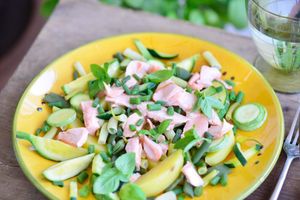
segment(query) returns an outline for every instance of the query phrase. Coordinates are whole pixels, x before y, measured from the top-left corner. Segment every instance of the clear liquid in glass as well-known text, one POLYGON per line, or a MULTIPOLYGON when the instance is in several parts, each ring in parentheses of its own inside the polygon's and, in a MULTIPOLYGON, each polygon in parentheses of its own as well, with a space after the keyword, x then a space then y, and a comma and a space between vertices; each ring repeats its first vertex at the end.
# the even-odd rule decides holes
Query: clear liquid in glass
POLYGON ((262 0, 257 2, 259 2, 261 7, 260 7, 255 4, 249 4, 249 25, 252 35, 254 41, 260 54, 264 59, 268 63, 275 68, 285 72, 290 72, 300 70, 300 0, 262 0))

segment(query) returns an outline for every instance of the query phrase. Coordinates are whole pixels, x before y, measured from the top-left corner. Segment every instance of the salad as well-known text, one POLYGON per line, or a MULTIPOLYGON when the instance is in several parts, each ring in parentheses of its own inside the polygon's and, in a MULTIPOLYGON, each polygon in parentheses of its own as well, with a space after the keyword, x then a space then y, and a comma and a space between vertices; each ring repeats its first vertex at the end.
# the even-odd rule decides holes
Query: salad
POLYGON ((64 187, 66 179, 71 179, 67 186, 70 191, 70 199, 75 200, 79 196, 83 198, 93 195, 96 199, 125 200, 142 200, 146 199, 167 200, 184 199, 184 197, 196 197, 201 195, 207 185, 215 186, 219 184, 225 187, 230 182, 228 176, 234 168, 245 166, 250 159, 259 153, 263 146, 259 141, 238 134, 237 130, 252 131, 262 126, 267 117, 267 112, 264 106, 258 103, 251 103, 243 104, 244 92, 234 90, 235 84, 232 80, 223 80, 221 70, 222 66, 211 52, 207 51, 194 55, 179 62, 171 62, 179 55, 160 52, 154 49, 146 48, 139 39, 134 41, 138 51, 128 48, 113 55, 113 59, 101 65, 91 64, 91 72, 87 73, 80 63, 76 62, 74 66, 74 80, 62 86, 63 94, 50 93, 45 95, 43 100, 53 111, 37 131, 33 134, 17 131, 17 138, 28 140, 32 145, 34 150, 44 158, 58 162, 42 172, 43 176, 57 186, 64 187), (196 63, 201 55, 209 65, 202 65, 199 71, 194 70, 196 63))

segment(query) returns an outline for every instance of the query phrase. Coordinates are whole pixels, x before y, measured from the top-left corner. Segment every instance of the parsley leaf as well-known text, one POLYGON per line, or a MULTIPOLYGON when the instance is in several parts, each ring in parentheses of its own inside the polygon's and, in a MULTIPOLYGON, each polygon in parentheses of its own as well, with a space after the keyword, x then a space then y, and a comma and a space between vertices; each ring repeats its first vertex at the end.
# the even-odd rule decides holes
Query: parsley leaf
POLYGON ((173 76, 173 71, 171 70, 160 70, 158 71, 157 71, 146 76, 151 82, 158 83, 162 82, 166 80, 167 80, 173 76))
POLYGON ((139 186, 135 184, 131 183, 124 185, 121 189, 119 193, 120 199, 123 200, 146 200, 146 196, 145 194, 139 186))
POLYGON ((43 99, 43 101, 44 101, 51 107, 55 106, 59 108, 69 108, 70 106, 70 104, 66 101, 64 97, 55 93, 49 93, 48 95, 47 93, 43 99))
POLYGON ((130 177, 134 171, 135 167, 135 153, 128 153, 121 155, 115 162, 115 167, 123 174, 128 177, 130 177))
POLYGON ((115 191, 119 186, 120 184, 119 170, 115 168, 112 168, 108 169, 97 178, 93 186, 93 192, 96 194, 108 194, 115 191))
POLYGON ((203 140, 209 140, 205 138, 199 136, 194 128, 192 129, 191 129, 186 132, 185 131, 184 137, 177 141, 175 144, 174 148, 178 149, 182 149, 185 152, 187 152, 199 142, 203 140))

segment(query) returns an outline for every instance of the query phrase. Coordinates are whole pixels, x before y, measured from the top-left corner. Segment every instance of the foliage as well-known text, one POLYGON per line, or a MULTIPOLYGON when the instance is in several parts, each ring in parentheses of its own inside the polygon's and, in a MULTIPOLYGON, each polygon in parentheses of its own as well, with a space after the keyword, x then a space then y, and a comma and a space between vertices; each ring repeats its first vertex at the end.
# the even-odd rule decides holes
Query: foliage
MULTIPOLYGON (((223 28, 225 24, 229 23, 233 24, 237 28, 245 28, 247 25, 247 18, 245 5, 246 5, 247 0, 98 0, 101 2, 115 6, 119 6, 132 9, 138 10, 142 10, 153 13, 161 15, 173 19, 180 19, 189 21, 194 24, 199 25, 206 25, 223 28)), ((43 15, 49 16, 58 0, 44 0, 41 11, 42 11, 43 15)))

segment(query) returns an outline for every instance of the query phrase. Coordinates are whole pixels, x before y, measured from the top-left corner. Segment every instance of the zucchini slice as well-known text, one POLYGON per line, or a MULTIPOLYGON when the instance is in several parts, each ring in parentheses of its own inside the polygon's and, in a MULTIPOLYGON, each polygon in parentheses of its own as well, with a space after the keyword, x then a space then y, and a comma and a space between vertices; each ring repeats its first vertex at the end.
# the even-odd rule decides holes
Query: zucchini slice
POLYGON ((243 105, 237 108, 234 112, 233 117, 233 121, 236 126, 240 129, 246 131, 252 131, 262 126, 262 125, 265 121, 267 117, 267 112, 266 108, 262 105, 257 103, 252 103, 244 105, 243 105))
POLYGON ((245 166, 247 162, 247 160, 243 154, 243 153, 242 151, 239 143, 236 143, 233 148, 233 151, 237 159, 238 159, 242 166, 245 166))
POLYGON ((56 127, 62 127, 67 125, 73 122, 76 118, 76 111, 73 109, 69 109, 70 108, 66 109, 61 109, 53 113, 48 117, 47 122, 50 125, 56 127))
POLYGON ((151 55, 147 49, 140 40, 136 39, 135 38, 134 43, 135 45, 140 52, 143 56, 144 58, 148 60, 153 59, 152 55, 151 55))
POLYGON ((206 155, 205 160, 206 163, 211 166, 214 166, 218 164, 224 160, 225 160, 227 156, 228 156, 231 151, 233 147, 235 142, 234 135, 232 131, 229 131, 229 132, 225 134, 228 135, 229 141, 223 148, 215 152, 211 152, 206 155))
POLYGON ((148 48, 147 49, 148 51, 153 57, 161 59, 172 59, 178 57, 179 54, 171 54, 160 52, 156 50, 148 48))
POLYGON ((93 153, 94 154, 90 154, 76 158, 75 158, 58 163, 50 167, 44 171, 43 172, 44 177, 51 181, 63 181, 70 178, 75 176, 88 167, 92 161, 95 154, 93 153))
POLYGON ((62 86, 62 90, 66 93, 64 94, 69 94, 75 92, 82 92, 88 89, 88 82, 96 79, 94 75, 92 73, 88 73, 88 74, 81 77, 77 79, 62 86))
POLYGON ((188 72, 192 72, 193 68, 194 69, 196 62, 199 59, 200 55, 198 54, 194 54, 196 55, 191 56, 193 57, 187 58, 176 64, 178 68, 179 67, 182 68, 188 71, 188 72))
POLYGON ((225 134, 223 137, 212 141, 212 142, 209 147, 208 152, 215 152, 220 150, 224 148, 230 141, 229 135, 225 134))
MULTIPOLYGON (((262 148, 262 145, 258 144, 254 145, 256 146, 251 147, 245 151, 242 152, 243 155, 246 160, 248 161, 257 154, 259 153, 262 148)), ((235 157, 231 159, 224 163, 227 167, 231 168, 235 168, 236 167, 241 166, 241 163, 237 157, 235 157)))
POLYGON ((77 94, 70 99, 70 103, 72 107, 79 111, 80 110, 81 110, 80 104, 82 103, 80 102, 91 100, 88 94, 80 93, 77 94))

